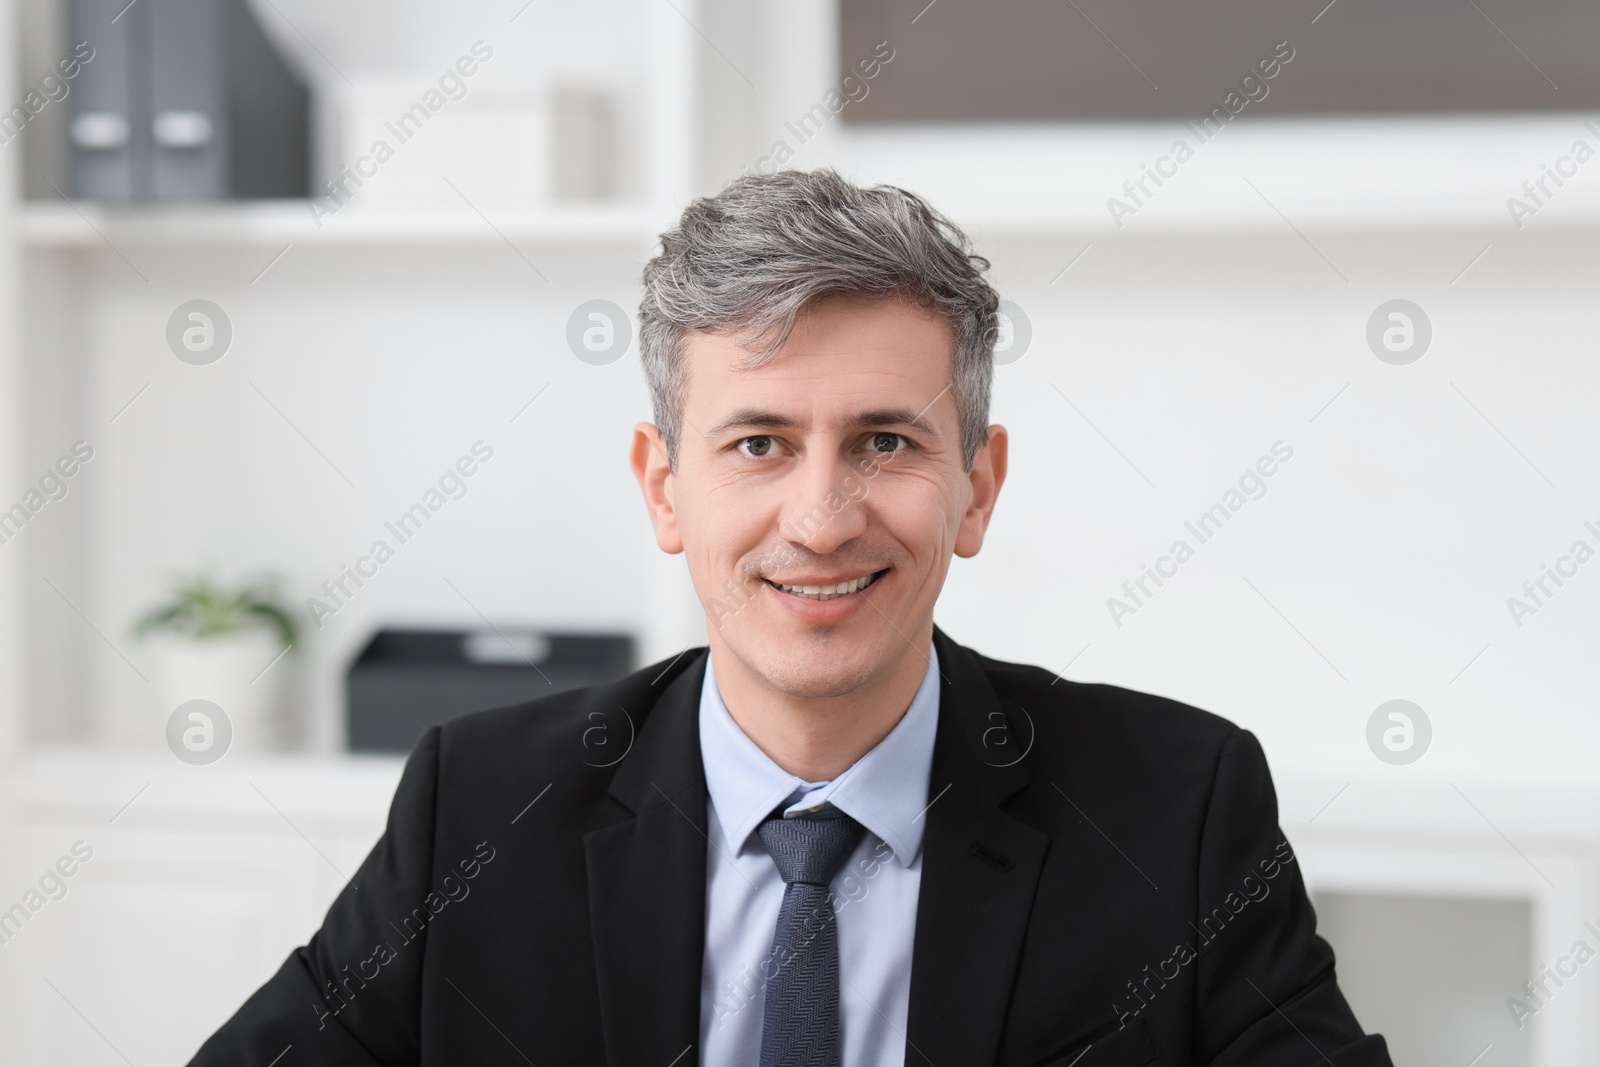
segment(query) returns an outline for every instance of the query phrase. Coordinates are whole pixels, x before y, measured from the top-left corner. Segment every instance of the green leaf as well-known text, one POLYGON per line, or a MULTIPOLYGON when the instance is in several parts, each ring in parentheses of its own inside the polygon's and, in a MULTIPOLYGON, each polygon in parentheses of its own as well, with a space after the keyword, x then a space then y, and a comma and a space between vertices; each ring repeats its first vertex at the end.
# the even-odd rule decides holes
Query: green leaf
POLYGON ((269 629, 286 645, 293 645, 297 638, 297 622, 282 605, 279 590, 280 578, 274 574, 259 575, 230 587, 208 573, 173 576, 171 599, 150 609, 133 624, 132 631, 135 638, 143 638, 154 632, 164 632, 199 640, 255 629, 269 629))

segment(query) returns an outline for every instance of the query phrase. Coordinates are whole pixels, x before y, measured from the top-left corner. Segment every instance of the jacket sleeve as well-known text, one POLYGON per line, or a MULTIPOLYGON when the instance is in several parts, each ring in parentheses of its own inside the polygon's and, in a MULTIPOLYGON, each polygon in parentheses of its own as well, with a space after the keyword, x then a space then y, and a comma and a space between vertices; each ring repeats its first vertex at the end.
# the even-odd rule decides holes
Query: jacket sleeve
POLYGON ((190 1067, 268 1067, 291 1049, 282 1064, 393 1067, 418 1063, 420 1036, 420 985, 429 915, 425 907, 432 883, 432 863, 440 728, 434 726, 422 738, 410 754, 391 805, 384 833, 327 912, 322 926, 305 945, 294 950, 280 968, 198 1051, 190 1067))
POLYGON ((1276 796, 1264 754, 1253 734, 1237 729, 1222 746, 1201 842, 1196 926, 1199 942, 1195 1014, 1196 1060, 1217 1067, 1242 1067, 1331 1064, 1335 1067, 1392 1067, 1383 1037, 1364 1034, 1337 985, 1332 947, 1316 934, 1316 921, 1293 850, 1279 828, 1276 796))

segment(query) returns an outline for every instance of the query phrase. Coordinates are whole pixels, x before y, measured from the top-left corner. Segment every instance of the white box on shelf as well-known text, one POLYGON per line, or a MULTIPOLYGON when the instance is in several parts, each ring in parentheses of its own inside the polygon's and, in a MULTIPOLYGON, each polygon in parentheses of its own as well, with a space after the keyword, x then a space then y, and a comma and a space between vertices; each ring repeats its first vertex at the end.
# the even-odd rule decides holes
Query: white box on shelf
POLYGON ((322 104, 329 112, 319 146, 314 205, 327 214, 425 208, 461 210, 532 210, 548 202, 550 195, 549 119, 545 93, 534 87, 456 79, 453 95, 435 84, 402 79, 340 91, 322 104))

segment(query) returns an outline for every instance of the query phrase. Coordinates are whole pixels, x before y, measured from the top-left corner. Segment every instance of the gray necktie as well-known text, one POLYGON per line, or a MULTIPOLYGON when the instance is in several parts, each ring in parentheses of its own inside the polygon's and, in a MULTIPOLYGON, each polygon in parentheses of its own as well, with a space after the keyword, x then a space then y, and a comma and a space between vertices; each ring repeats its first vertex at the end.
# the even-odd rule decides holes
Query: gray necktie
POLYGON ((786 885, 772 948, 767 964, 760 1067, 839 1067, 841 1060, 839 1016, 839 960, 836 925, 828 884, 862 837, 865 828, 849 816, 782 818, 782 805, 757 828, 786 885))

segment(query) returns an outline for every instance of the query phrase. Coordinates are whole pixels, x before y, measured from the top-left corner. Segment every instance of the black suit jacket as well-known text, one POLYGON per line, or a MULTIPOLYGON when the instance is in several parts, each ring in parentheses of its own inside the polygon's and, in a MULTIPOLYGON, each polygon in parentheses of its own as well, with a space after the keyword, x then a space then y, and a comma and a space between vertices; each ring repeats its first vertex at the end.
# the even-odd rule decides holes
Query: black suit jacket
MULTIPOLYGON (((1336 985, 1332 950, 1319 936, 1292 850, 1277 827, 1276 797, 1256 738, 1221 718, 1170 700, 1105 685, 1070 683, 1035 667, 993 661, 934 632, 943 680, 930 782, 906 1035, 906 1067, 1105 1067, 1142 1064, 1389 1065, 1383 1038, 1364 1035, 1336 985)), ((698 1061, 705 906, 707 792, 698 743, 698 704, 706 653, 700 648, 616 682, 466 716, 430 730, 410 754, 383 836, 329 910, 322 928, 201 1048, 193 1063, 204 1067, 507 1064, 685 1067, 698 1061)))

